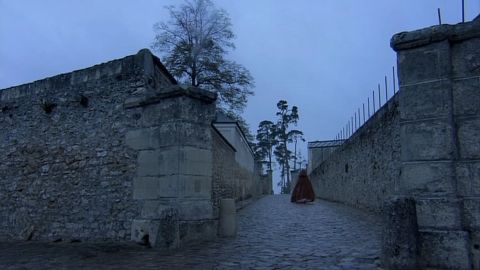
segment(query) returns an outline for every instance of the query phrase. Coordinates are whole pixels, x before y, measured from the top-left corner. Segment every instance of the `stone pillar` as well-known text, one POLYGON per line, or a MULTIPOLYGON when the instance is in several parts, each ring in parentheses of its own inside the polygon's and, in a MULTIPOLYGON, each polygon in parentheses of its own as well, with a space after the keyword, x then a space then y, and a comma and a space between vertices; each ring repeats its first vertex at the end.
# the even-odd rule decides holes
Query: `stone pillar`
POLYGON ((224 237, 232 237, 236 236, 237 229, 236 220, 236 207, 234 199, 220 199, 219 228, 219 236, 224 237))
POLYGON ((419 231, 420 257, 419 261, 422 267, 453 269, 471 269, 474 246, 472 241, 476 241, 473 236, 478 235, 479 216, 480 150, 480 126, 479 115, 480 93, 479 89, 480 61, 480 42, 479 20, 465 24, 436 26, 412 32, 396 34, 392 39, 391 45, 398 53, 398 73, 400 88, 400 114, 402 171, 396 189, 400 195, 414 196, 416 203, 416 209, 419 231))
POLYGON ((137 175, 134 181, 134 199, 139 200, 142 206, 141 215, 133 221, 132 230, 132 241, 148 241, 151 246, 167 248, 175 248, 185 242, 215 238, 216 232, 216 221, 213 215, 212 198, 212 143, 211 124, 215 114, 215 104, 216 94, 196 88, 183 88, 175 85, 161 89, 150 89, 140 96, 133 97, 125 102, 125 108, 141 108, 138 121, 139 127, 128 132, 126 136, 127 145, 138 151, 137 163, 137 175))

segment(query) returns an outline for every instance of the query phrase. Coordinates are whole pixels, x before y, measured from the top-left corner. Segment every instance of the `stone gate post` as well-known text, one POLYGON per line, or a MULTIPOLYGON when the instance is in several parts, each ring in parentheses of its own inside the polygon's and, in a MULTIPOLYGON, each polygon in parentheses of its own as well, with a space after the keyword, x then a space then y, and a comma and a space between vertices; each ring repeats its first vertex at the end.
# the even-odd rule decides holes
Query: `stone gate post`
POLYGON ((400 87, 400 97, 401 155, 402 169, 400 178, 396 186, 398 194, 415 197, 417 219, 419 231, 419 255, 421 267, 428 267, 446 269, 471 269, 473 264, 479 261, 478 251, 480 218, 480 105, 480 18, 466 24, 436 26, 412 32, 398 34, 393 37, 391 44, 398 56, 398 72, 400 87))
POLYGON ((134 199, 139 200, 142 206, 141 215, 135 218, 132 225, 132 240, 147 242, 152 246, 167 248, 175 248, 186 242, 194 240, 215 238, 217 221, 213 216, 213 211, 211 199, 212 189, 212 144, 211 123, 215 115, 215 106, 216 94, 193 87, 184 88, 174 85, 163 89, 151 89, 145 94, 131 98, 124 103, 126 108, 142 108, 142 112, 138 116, 138 126, 127 133, 126 138, 127 145, 134 149, 138 150, 137 165, 137 174, 134 180, 134 199))

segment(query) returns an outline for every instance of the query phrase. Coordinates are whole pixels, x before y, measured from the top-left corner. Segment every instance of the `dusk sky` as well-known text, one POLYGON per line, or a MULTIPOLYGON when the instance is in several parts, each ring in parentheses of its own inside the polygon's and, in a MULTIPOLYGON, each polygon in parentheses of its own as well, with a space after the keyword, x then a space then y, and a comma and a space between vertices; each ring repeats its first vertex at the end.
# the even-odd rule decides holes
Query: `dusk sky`
MULTIPOLYGON (((254 133, 261 120, 274 120, 277 100, 284 99, 299 108, 300 120, 297 128, 303 131, 307 141, 333 139, 380 82, 383 88, 384 75, 388 76, 391 91, 392 66, 396 65, 396 56, 389 43, 393 34, 438 24, 437 8, 441 9, 443 23, 454 24, 461 21, 461 0, 320 0, 212 0, 216 5, 226 10, 232 20, 236 47, 228 57, 249 69, 255 80, 255 96, 250 98, 244 116, 254 133)), ((84 0, 80 1, 66 0, 0 0, 0 89, 26 83, 83 68, 136 53, 143 48, 150 48, 154 35, 152 25, 157 22, 168 19, 168 13, 163 6, 179 4, 183 1, 162 0, 114 1, 84 0)), ((466 21, 472 20, 480 11, 480 1, 466 0, 466 21)), ((307 154, 305 142, 301 148, 305 159, 307 154)))

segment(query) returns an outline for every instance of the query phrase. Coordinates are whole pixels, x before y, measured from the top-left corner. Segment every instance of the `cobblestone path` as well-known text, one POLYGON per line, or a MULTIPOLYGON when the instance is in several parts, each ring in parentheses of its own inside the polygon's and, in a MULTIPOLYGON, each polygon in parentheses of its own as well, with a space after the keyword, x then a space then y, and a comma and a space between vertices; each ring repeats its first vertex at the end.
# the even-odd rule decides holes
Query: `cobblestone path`
POLYGON ((239 229, 238 236, 233 239, 219 239, 215 241, 191 246, 176 252, 162 252, 131 244, 120 245, 116 244, 52 243, 18 242, 14 243, 0 243, 0 269, 304 269, 379 269, 380 238, 381 224, 377 217, 338 204, 322 201, 304 205, 289 203, 289 196, 275 195, 262 198, 238 212, 239 229))

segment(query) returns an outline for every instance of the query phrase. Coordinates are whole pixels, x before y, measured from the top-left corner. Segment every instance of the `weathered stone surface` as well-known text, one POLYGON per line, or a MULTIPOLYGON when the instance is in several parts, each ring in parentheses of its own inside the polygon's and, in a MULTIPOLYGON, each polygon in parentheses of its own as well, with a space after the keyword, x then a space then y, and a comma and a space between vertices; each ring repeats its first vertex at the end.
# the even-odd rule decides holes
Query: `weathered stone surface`
POLYGON ((6 89, 0 91, 0 166, 0 234, 3 239, 19 239, 22 231, 34 225, 34 230, 30 234, 32 240, 78 239, 83 240, 125 240, 130 238, 132 219, 140 213, 139 204, 133 198, 133 179, 136 173, 137 152, 125 145, 125 135, 136 125, 140 109, 124 110, 123 101, 138 88, 146 85, 142 66, 135 64, 134 55, 123 58, 85 69, 6 89))
POLYGON ((181 174, 187 175, 204 176, 211 178, 212 174, 212 151, 205 149, 201 149, 188 146, 184 146, 179 148, 179 158, 178 162, 179 172, 181 174))
POLYGON ((428 118, 446 117, 450 114, 451 108, 451 90, 452 85, 450 82, 442 80, 443 81, 437 81, 430 83, 424 83, 405 86, 402 87, 402 92, 400 95, 400 105, 402 109, 400 113, 401 120, 414 120, 428 118))
POLYGON ((138 165, 137 176, 161 176, 172 175, 178 173, 179 167, 179 155, 177 147, 170 147, 162 149, 154 150, 148 150, 140 151, 138 155, 138 165))
POLYGON ((171 198, 179 196, 179 181, 178 176, 172 175, 167 176, 153 177, 134 177, 134 183, 133 188, 134 190, 133 195, 134 199, 147 200, 154 199, 167 198, 171 197, 171 198))
POLYGON ((382 246, 382 264, 385 269, 419 269, 418 258, 419 253, 418 240, 418 230, 416 208, 415 200, 413 198, 401 197, 395 197, 386 202, 384 209, 385 216, 384 221, 384 228, 382 246))
POLYGON ((453 162, 406 162, 403 164, 402 173, 398 185, 398 190, 400 194, 410 195, 411 196, 416 195, 429 194, 435 196, 446 195, 455 193, 455 185, 453 162))
POLYGON ((403 123, 400 128, 402 145, 401 156, 402 161, 414 161, 437 160, 448 160, 452 158, 453 154, 453 148, 452 127, 447 119, 441 120, 429 120, 414 122, 403 123))
POLYGON ((463 201, 463 213, 465 226, 468 230, 477 232, 480 231, 480 197, 471 197, 469 198, 464 198, 463 201))
POLYGON ((200 198, 198 199, 183 200, 178 202, 180 220, 185 221, 205 220, 209 219, 219 218, 213 216, 213 208, 212 203, 210 199, 204 199, 200 198))
POLYGON ((480 85, 480 77, 472 78, 465 78, 454 80, 453 89, 454 111, 455 116, 476 115, 480 115, 480 106, 477 105, 480 104, 480 97, 479 93, 480 85))
POLYGON ((459 154, 462 159, 480 159, 480 116, 472 119, 462 119, 457 121, 457 132, 459 148, 459 154))
POLYGON ((475 230, 470 233, 471 242, 469 247, 471 252, 472 260, 472 268, 475 269, 480 269, 480 234, 479 230, 475 230))
POLYGON ((479 76, 480 74, 480 54, 478 53, 478 49, 480 46, 480 30, 479 34, 476 38, 472 38, 459 43, 452 47, 452 60, 453 58, 452 66, 453 76, 459 78, 479 76))
POLYGON ((161 213, 159 219, 134 219, 132 227, 132 240, 144 244, 154 247, 171 249, 178 248, 180 244, 178 212, 175 208, 165 208, 161 213))
POLYGON ((428 267, 436 269, 471 269, 470 261, 470 253, 468 249, 469 245, 469 237, 467 232, 463 231, 424 230, 420 230, 420 251, 421 257, 420 262, 421 266, 425 268, 428 267))
MULTIPOLYGON (((148 128, 132 130, 127 132, 125 141, 127 145, 133 149, 138 150, 152 150, 161 147, 161 142, 163 138, 160 135, 159 127, 155 127, 151 128, 148 128)), ((168 144, 164 144, 163 146, 170 145, 168 144)), ((162 128, 168 128, 167 126, 162 128)))
POLYGON ((311 172, 310 177, 317 197, 325 199, 342 202, 355 207, 365 208, 376 211, 381 211, 385 199, 394 194, 400 173, 400 127, 399 96, 396 95, 347 141, 334 152, 330 154, 329 158, 311 172))
POLYGON ((402 32, 393 36, 390 43, 392 48, 398 52, 403 50, 426 46, 430 44, 447 40, 459 43, 471 39, 480 37, 480 20, 478 16, 472 22, 453 25, 444 24, 433 26, 418 30, 409 32, 402 32))
POLYGON ((218 234, 222 237, 232 237, 236 236, 237 231, 236 218, 236 208, 234 199, 220 199, 220 207, 218 234))
POLYGON ((142 203, 142 208, 141 212, 140 219, 146 219, 155 220, 161 218, 163 211, 170 208, 178 208, 177 205, 177 199, 175 198, 160 198, 162 199, 150 200, 143 200, 142 203))
POLYGON ((441 42, 429 44, 421 48, 400 51, 397 53, 398 69, 398 78, 400 87, 407 85, 415 84, 423 82, 439 80, 447 78, 450 74, 451 67, 450 56, 450 46, 448 41, 443 41, 441 42))
MULTIPOLYGON (((220 197, 213 191, 214 173, 217 182, 232 183, 228 188, 233 197, 241 201, 256 197, 262 189, 253 172, 246 172, 235 163, 235 149, 228 149, 226 156, 215 156, 223 168, 220 175, 214 168, 214 148, 219 150, 212 139, 212 122, 215 118, 217 94, 193 87, 180 87, 155 56, 147 50, 141 50, 138 54, 87 69, 0 91, 0 235, 0 239, 55 240, 124 240, 131 239, 158 247, 175 248, 185 241, 214 238, 217 232, 218 214, 214 205, 220 197), (179 231, 179 222, 182 222, 182 237, 179 231)), ((220 144, 229 145, 222 137, 220 144)))
POLYGON ((215 240, 217 237, 218 220, 200 220, 196 221, 180 222, 180 239, 182 244, 195 243, 215 240))
POLYGON ((470 161, 468 162, 460 162, 456 163, 457 186, 458 194, 462 196, 471 196, 480 195, 480 161, 470 161))
POLYGON ((416 199, 417 221, 420 229, 428 229, 437 228, 457 230, 461 229, 461 224, 460 203, 458 199, 450 198, 420 198, 422 197, 416 199))
MULTIPOLYGON (((470 269, 479 264, 478 239, 480 176, 480 131, 479 82, 480 66, 478 46, 480 42, 480 16, 472 22, 451 26, 443 25, 406 33, 397 34, 392 39, 391 45, 398 53, 398 71, 400 90, 397 97, 400 101, 399 107, 390 112, 391 100, 387 105, 389 111, 381 110, 322 163, 311 174, 318 197, 342 202, 363 208, 384 211, 391 215, 391 209, 383 209, 379 206, 391 193, 414 197, 416 203, 416 221, 421 229, 419 267, 431 269, 470 269), (379 121, 379 116, 400 114, 391 121, 379 121)), ((403 239, 394 239, 398 235, 393 234, 392 243, 403 243, 403 239)))
POLYGON ((180 175, 178 180, 181 187, 183 197, 188 198, 203 198, 210 199, 212 190, 212 176, 192 175, 180 175))

